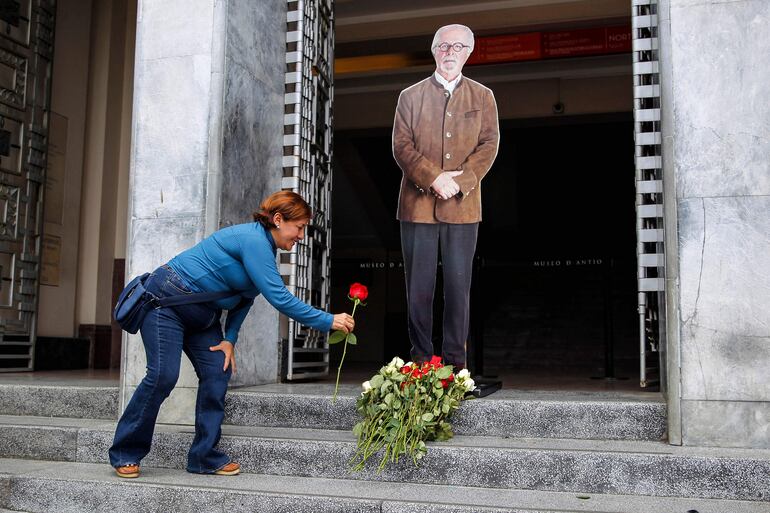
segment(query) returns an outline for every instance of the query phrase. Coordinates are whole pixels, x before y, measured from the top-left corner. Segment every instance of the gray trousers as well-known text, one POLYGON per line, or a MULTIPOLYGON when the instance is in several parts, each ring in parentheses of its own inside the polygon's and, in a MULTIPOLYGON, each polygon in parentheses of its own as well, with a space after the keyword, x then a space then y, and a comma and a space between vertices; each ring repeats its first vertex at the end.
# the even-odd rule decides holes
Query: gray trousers
POLYGON ((415 223, 401 221, 401 239, 406 278, 406 286, 408 310, 408 330, 412 346, 411 356, 414 361, 429 360, 434 353, 432 342, 433 314, 433 302, 440 246, 443 271, 444 297, 442 359, 448 364, 466 366, 466 343, 469 327, 472 268, 478 232, 478 223, 462 224, 439 223, 435 224, 415 223))

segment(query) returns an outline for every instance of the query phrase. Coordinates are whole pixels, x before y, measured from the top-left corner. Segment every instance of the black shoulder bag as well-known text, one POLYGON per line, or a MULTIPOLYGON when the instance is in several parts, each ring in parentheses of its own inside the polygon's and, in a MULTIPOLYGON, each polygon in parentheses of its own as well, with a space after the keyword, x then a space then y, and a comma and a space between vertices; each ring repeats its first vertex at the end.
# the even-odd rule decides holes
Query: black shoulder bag
POLYGON ((231 291, 208 292, 178 295, 159 298, 147 291, 144 283, 151 273, 146 273, 135 278, 129 282, 121 293, 114 309, 114 318, 121 328, 129 333, 134 334, 138 332, 147 313, 152 309, 188 304, 209 302, 238 294, 231 291))

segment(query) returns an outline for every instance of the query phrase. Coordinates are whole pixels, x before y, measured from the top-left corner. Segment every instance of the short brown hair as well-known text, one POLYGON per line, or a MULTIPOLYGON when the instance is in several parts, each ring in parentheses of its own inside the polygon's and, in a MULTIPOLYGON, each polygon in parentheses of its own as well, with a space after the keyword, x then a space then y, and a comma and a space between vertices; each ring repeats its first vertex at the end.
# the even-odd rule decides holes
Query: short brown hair
POLYGON ((307 202, 297 193, 290 191, 279 191, 272 194, 262 202, 259 209, 253 213, 253 220, 262 224, 266 229, 275 228, 276 226, 273 222, 273 218, 276 213, 280 213, 286 221, 301 219, 312 219, 311 209, 307 202))

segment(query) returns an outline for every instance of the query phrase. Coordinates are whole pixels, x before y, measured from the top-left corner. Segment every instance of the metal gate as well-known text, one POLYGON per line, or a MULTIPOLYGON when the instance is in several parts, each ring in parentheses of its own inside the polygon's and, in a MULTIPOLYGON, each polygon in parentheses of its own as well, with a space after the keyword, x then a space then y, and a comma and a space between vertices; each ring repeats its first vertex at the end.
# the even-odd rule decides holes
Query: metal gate
POLYGON ((661 156, 659 54, 657 0, 632 0, 632 24, 633 56, 636 186, 639 338, 640 342, 640 386, 646 387, 660 383, 660 367, 665 329, 664 318, 664 254, 662 161, 661 156))
POLYGON ((0 371, 31 370, 33 366, 37 311, 44 185, 48 143, 47 139, 55 11, 55 0, 12 0, 0 2, 0 371))
MULTIPOLYGON (((322 309, 328 309, 329 293, 331 218, 332 101, 333 89, 333 0, 288 0, 287 17, 283 174, 282 189, 296 191, 307 200, 313 210, 313 218, 307 230, 306 237, 289 252, 282 252, 279 258, 281 273, 290 291, 302 300, 322 309)), ((328 375, 329 359, 326 334, 310 328, 288 319, 288 337, 285 342, 284 363, 285 378, 290 380, 328 375)))

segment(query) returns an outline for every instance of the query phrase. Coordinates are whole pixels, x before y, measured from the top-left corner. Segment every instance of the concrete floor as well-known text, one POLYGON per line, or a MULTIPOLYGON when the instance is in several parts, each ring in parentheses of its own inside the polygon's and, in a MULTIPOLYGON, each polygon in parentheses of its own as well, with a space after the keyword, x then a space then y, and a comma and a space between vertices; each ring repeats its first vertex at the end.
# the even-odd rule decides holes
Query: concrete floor
MULTIPOLYGON (((657 390, 640 388, 637 369, 619 369, 616 373, 617 379, 603 379, 603 372, 582 368, 560 368, 556 369, 540 368, 531 369, 516 369, 497 376, 487 376, 501 380, 503 384, 503 389, 523 390, 605 392, 609 391, 626 392, 657 393, 657 390)), ((374 363, 369 364, 354 362, 343 364, 341 376, 341 382, 348 383, 360 383, 368 379, 379 369, 379 365, 374 363)), ((337 368, 334 364, 328 377, 319 381, 335 383, 337 368)))
POLYGON ((0 384, 10 384, 29 385, 34 384, 52 386, 58 385, 102 387, 119 385, 120 375, 119 369, 107 370, 109 369, 80 369, 78 370, 66 370, 0 373, 0 384))
MULTIPOLYGON (((660 397, 660 392, 653 389, 640 388, 637 379, 629 372, 617 374, 628 379, 594 379, 600 374, 583 369, 561 369, 555 370, 533 369, 531 370, 520 370, 496 377, 503 382, 503 392, 540 392, 589 394, 599 396, 622 396, 655 399, 660 397)), ((0 373, 0 384, 32 384, 54 386, 58 385, 103 387, 119 385, 120 375, 119 370, 93 369, 72 370, 0 373)), ((343 366, 340 382, 348 389, 369 379, 379 369, 378 365, 352 362, 343 366)), ((296 390, 315 387, 306 385, 326 385, 335 383, 337 369, 333 366, 327 378, 293 384, 276 384, 279 388, 296 390)), ((271 384, 263 387, 271 388, 271 384)))

